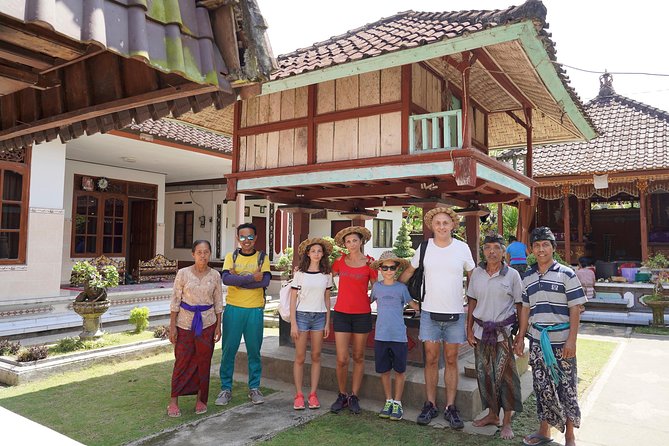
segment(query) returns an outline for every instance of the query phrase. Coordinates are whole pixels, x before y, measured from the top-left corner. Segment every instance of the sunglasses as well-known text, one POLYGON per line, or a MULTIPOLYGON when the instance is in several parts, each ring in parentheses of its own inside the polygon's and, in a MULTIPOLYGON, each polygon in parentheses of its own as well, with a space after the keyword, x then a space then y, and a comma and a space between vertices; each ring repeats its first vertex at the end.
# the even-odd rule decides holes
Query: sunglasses
POLYGON ((379 268, 383 271, 389 271, 387 270, 393 271, 397 270, 397 266, 394 265, 392 266, 383 265, 379 268))
POLYGON ((246 236, 238 236, 240 242, 241 240, 242 242, 247 240, 252 241, 255 239, 255 235, 250 235, 246 236))

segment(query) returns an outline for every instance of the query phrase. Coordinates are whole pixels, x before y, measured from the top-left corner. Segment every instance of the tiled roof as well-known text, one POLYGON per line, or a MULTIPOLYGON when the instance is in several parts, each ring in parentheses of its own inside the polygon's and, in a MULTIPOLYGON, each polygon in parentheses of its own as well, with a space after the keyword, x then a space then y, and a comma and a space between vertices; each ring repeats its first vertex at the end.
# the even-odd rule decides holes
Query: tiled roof
POLYGON ((173 119, 164 118, 156 121, 149 119, 140 124, 134 123, 124 129, 133 131, 133 133, 139 133, 148 134, 161 139, 192 146, 222 152, 228 155, 232 155, 232 141, 230 137, 199 127, 187 124, 173 119))
MULTIPOLYGON (((532 19, 545 23, 546 9, 540 1, 529 0, 518 6, 512 6, 504 10, 443 12, 427 12, 405 11, 347 32, 346 33, 278 57, 279 70, 272 75, 272 79, 278 79, 349 62, 450 39, 502 25, 532 19)), ((554 54, 553 43, 548 39, 544 39, 549 53, 554 54)), ((543 36, 548 36, 544 31, 543 36)))
MULTIPOLYGON (((533 165, 533 176, 537 177, 571 175, 580 175, 665 169, 669 167, 669 113, 617 94, 611 90, 606 94, 600 95, 585 105, 585 110, 600 131, 600 136, 588 142, 580 142, 548 145, 534 148, 533 165)), ((514 149, 503 153, 497 159, 509 161, 515 155, 522 155, 516 168, 522 169, 525 150, 514 149)))

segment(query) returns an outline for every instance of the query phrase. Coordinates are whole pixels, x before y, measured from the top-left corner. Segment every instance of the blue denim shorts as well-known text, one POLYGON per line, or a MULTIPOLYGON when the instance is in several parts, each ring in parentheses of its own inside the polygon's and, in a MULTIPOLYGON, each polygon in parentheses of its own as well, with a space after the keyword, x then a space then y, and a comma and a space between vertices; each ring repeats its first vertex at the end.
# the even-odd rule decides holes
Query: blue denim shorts
POLYGON ((422 310, 420 318, 419 337, 420 341, 434 341, 458 344, 466 342, 465 323, 466 314, 460 314, 459 320, 451 322, 439 322, 432 320, 428 311, 422 310))
POLYGON ((296 311, 296 319, 299 332, 316 331, 323 331, 325 327, 326 317, 326 312, 310 312, 296 311))

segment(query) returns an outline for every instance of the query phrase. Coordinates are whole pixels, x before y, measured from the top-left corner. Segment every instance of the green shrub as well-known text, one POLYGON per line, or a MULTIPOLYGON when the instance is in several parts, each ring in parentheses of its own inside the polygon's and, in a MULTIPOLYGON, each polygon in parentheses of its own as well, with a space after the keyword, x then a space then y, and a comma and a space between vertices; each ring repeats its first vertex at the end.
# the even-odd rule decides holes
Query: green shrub
POLYGON ((4 356, 13 355, 17 354, 21 347, 20 342, 12 342, 6 339, 2 339, 0 342, 0 356, 4 356))
POLYGON ((85 349, 85 344, 81 339, 77 338, 70 337, 66 337, 58 341, 56 345, 51 348, 52 353, 66 353, 78 350, 85 349))
POLYGON ((149 307, 136 307, 131 310, 129 320, 130 324, 135 325, 135 333, 139 333, 143 331, 148 327, 149 323, 149 307))
POLYGON ((41 359, 45 359, 48 355, 48 349, 46 345, 40 345, 38 346, 33 346, 23 349, 18 352, 17 359, 18 362, 29 362, 36 361, 41 359))
POLYGON ((169 338, 169 327, 167 326, 162 325, 154 328, 153 334, 154 338, 165 339, 169 338))

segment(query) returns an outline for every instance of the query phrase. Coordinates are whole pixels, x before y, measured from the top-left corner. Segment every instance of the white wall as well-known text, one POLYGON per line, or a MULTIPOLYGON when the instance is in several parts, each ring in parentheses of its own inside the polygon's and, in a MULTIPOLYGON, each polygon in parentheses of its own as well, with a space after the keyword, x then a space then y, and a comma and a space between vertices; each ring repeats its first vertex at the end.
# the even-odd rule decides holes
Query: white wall
POLYGON ((65 173, 63 194, 64 210, 65 217, 64 221, 62 249, 62 267, 60 279, 62 283, 68 283, 73 264, 80 259, 74 259, 70 257, 71 247, 72 215, 74 179, 75 174, 96 177, 102 176, 113 179, 145 183, 157 185, 158 189, 157 216, 157 223, 155 229, 156 253, 164 253, 165 231, 165 176, 161 174, 89 163, 67 159, 65 166, 65 173))
POLYGON ((36 296, 44 297, 60 295, 60 275, 62 260, 62 246, 59 238, 53 235, 63 233, 64 218, 63 203, 63 184, 64 180, 66 147, 58 141, 35 145, 32 150, 28 226, 27 234, 26 265, 0 266, 0 298, 16 298, 36 296))

